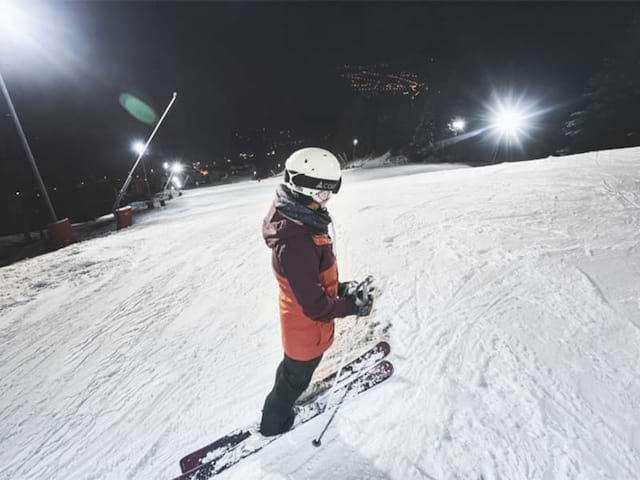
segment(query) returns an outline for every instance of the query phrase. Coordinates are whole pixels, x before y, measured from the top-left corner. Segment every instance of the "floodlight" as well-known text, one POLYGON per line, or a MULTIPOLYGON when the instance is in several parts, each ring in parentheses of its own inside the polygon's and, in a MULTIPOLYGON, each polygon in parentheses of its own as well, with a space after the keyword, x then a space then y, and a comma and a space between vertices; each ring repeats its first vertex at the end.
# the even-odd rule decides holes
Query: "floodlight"
POLYGON ((525 126, 525 119, 524 115, 515 109, 505 108, 498 112, 493 119, 493 125, 498 131, 504 135, 517 136, 525 126))
POLYGON ((462 132, 465 130, 466 126, 466 122, 464 119, 460 118, 456 118, 451 121, 449 129, 457 133, 462 132))
POLYGON ((510 98, 502 99, 498 98, 494 106, 490 108, 489 127, 498 135, 500 140, 505 140, 508 142, 514 142, 519 144, 522 136, 525 135, 530 128, 530 119, 540 113, 531 113, 530 108, 526 108, 522 98, 514 103, 510 98))
POLYGON ((29 40, 34 29, 33 22, 23 9, 18 8, 17 2, 4 0, 0 2, 0 35, 8 40, 12 40, 22 42, 29 40))
POLYGON ((137 140, 133 142, 131 147, 132 151, 138 155, 139 155, 143 154, 145 150, 145 143, 139 140, 137 140))

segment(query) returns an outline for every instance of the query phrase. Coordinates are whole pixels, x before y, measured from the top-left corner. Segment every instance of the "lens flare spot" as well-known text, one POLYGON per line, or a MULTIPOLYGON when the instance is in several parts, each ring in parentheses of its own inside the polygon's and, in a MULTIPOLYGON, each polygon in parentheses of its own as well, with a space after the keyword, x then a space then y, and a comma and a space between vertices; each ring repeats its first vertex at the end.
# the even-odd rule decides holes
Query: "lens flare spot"
POLYGON ((148 125, 152 125, 156 123, 158 118, 154 110, 144 102, 131 94, 125 93, 120 95, 119 100, 120 105, 131 115, 139 121, 148 125))

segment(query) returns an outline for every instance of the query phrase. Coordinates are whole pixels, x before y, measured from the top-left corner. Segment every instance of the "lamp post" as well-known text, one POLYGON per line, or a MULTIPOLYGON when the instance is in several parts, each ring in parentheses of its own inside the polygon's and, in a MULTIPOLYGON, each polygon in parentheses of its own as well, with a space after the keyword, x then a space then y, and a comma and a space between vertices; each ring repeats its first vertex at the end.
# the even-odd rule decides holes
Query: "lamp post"
POLYGON ((41 176, 34 157, 23 129, 16 111, 13 104, 4 80, 0 72, 0 87, 9 108, 10 114, 13 120, 29 162, 37 181, 39 189, 47 207, 49 218, 51 223, 56 223, 58 219, 41 176))
POLYGON ((175 161, 173 165, 169 166, 169 165, 166 161, 165 164, 166 165, 165 169, 170 169, 170 174, 163 188, 163 192, 168 189, 173 180, 174 186, 176 179, 180 184, 180 181, 174 176, 179 173, 180 173, 184 170, 184 166, 179 162, 175 161))
MULTIPOLYGON (((48 214, 49 220, 48 228, 53 246, 57 248, 65 246, 73 242, 73 232, 68 218, 59 221, 38 168, 33 154, 9 93, 4 78, 0 72, 0 89, 7 104, 14 123, 29 163, 34 174, 41 196, 44 200, 48 214)), ((5 34, 8 39, 19 40, 27 35, 25 33, 28 29, 28 19, 24 12, 20 11, 9 2, 0 2, 0 34, 5 34)), ((0 35, 0 41, 5 42, 4 37, 0 35)))
POLYGON ((163 114, 156 125, 143 147, 139 149, 137 158, 115 200, 112 210, 116 213, 120 206, 120 204, 125 193, 131 182, 133 174, 141 159, 167 114, 171 108, 177 97, 177 92, 174 91, 171 99, 163 114))
POLYGON ((154 209, 154 204, 151 191, 149 184, 148 179, 145 162, 144 161, 144 154, 146 153, 145 144, 142 140, 136 140, 132 145, 132 151, 137 155, 141 155, 141 162, 143 170, 143 176, 146 188, 147 194, 147 205, 149 209, 154 209))
POLYGON ((352 161, 356 160, 355 159, 356 152, 356 148, 358 144, 358 139, 354 139, 353 142, 353 148, 352 161))

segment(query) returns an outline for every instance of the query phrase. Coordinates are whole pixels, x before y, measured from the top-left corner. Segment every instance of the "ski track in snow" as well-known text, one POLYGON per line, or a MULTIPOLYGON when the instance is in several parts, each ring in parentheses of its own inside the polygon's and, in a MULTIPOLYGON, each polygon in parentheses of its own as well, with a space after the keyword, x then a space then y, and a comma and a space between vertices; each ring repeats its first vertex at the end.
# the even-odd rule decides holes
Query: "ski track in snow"
MULTIPOLYGON (((338 321, 337 339, 316 375, 323 375, 339 364, 345 349, 359 350, 381 337, 391 341, 395 378, 343 406, 319 450, 310 445, 326 420, 321 416, 222 474, 218 478, 293 479, 636 479, 640 462, 640 148, 480 168, 434 172, 432 166, 411 166, 346 172, 344 189, 329 205, 336 221, 338 258, 342 280, 375 275, 381 290, 372 319, 338 321)), ((177 474, 179 457, 230 430, 256 420, 282 354, 277 319, 277 289, 259 229, 278 181, 274 179, 193 191, 141 219, 131 228, 0 269, 0 478, 99 479, 171 478, 177 474)))

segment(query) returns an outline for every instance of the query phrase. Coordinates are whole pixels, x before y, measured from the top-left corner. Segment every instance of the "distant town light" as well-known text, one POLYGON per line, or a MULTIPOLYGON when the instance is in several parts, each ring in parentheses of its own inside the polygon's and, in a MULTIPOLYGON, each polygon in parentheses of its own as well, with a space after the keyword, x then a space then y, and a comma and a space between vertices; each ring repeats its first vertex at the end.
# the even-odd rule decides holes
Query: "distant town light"
POLYGON ((353 145, 356 146, 358 145, 358 139, 354 139, 353 141, 353 145))
POLYGON ((18 191, 16 191, 15 194, 16 196, 20 196, 22 194, 18 191))
POLYGON ((164 162, 163 164, 163 168, 166 170, 169 169, 169 164, 168 162, 164 162))

